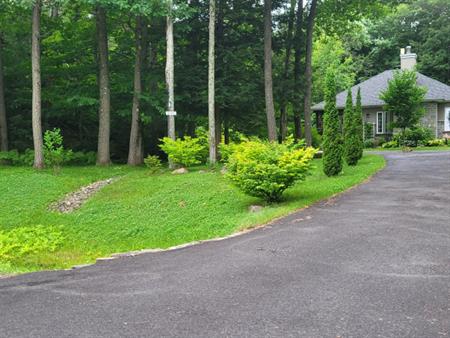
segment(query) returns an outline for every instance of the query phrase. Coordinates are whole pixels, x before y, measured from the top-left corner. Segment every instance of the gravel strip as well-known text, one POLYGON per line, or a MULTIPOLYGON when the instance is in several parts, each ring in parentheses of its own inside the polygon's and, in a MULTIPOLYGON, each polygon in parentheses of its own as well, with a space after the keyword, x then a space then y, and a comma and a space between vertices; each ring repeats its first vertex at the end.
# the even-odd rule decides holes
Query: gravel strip
POLYGON ((81 207, 83 203, 93 195, 105 186, 110 184, 116 179, 110 178, 109 179, 98 181, 90 184, 81 188, 77 191, 70 193, 65 196, 63 200, 50 204, 49 211, 54 211, 62 213, 69 213, 81 207))

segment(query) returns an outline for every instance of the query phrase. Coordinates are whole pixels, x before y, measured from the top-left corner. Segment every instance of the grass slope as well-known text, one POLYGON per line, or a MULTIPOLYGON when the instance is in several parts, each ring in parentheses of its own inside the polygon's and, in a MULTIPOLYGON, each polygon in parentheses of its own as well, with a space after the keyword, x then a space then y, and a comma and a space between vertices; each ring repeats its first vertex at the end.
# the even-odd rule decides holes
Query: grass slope
POLYGON ((9 273, 70 267, 76 264, 93 262, 96 258, 114 253, 149 248, 166 248, 183 243, 228 235, 239 230, 261 224, 335 194, 363 181, 384 166, 384 159, 376 155, 366 155, 357 167, 345 167, 343 174, 330 179, 323 174, 320 160, 315 160, 315 167, 308 179, 286 191, 284 203, 267 206, 260 213, 248 213, 248 205, 262 203, 257 199, 245 195, 227 182, 219 173, 194 171, 185 175, 172 175, 168 173, 150 176, 144 168, 113 167, 109 168, 81 167, 64 168, 59 176, 54 176, 50 170, 39 172, 26 168, 0 167, 0 230, 7 231, 18 227, 42 225, 46 227, 61 226, 65 240, 53 254, 44 253, 6 263, 0 261, 0 273, 9 273), (106 187, 89 200, 82 208, 71 214, 60 214, 46 210, 49 204, 61 198, 67 193, 91 182, 113 176, 123 176, 120 180, 106 187))

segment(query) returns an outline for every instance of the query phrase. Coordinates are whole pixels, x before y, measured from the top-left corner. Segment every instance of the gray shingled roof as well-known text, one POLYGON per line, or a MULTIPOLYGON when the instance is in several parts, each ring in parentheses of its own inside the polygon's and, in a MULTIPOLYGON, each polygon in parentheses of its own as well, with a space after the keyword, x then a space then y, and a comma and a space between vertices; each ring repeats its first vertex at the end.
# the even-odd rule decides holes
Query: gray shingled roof
MULTIPOLYGON (((385 103, 379 97, 381 92, 387 88, 388 81, 393 78, 395 70, 387 70, 351 88, 354 102, 355 104, 358 87, 362 88, 361 89, 362 107, 368 107, 381 106, 385 103)), ((450 86, 419 73, 417 73, 417 81, 418 85, 426 87, 428 90, 424 101, 431 102, 450 102, 450 86)), ((340 109, 344 108, 347 95, 347 91, 342 91, 336 97, 337 108, 340 109)), ((324 101, 313 106, 311 110, 324 110, 324 101)))

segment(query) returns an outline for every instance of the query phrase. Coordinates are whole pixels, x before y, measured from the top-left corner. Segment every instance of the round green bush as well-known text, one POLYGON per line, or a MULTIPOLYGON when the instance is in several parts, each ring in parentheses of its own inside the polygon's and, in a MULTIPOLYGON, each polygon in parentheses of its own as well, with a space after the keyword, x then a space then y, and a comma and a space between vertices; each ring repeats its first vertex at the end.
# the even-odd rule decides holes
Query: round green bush
POLYGON ((276 202, 280 201, 282 195, 285 190, 290 187, 296 182, 304 179, 311 167, 311 162, 317 149, 311 148, 298 148, 290 144, 282 144, 266 142, 254 140, 255 141, 249 141, 236 145, 234 151, 229 157, 227 166, 228 172, 227 176, 236 186, 249 195, 262 198, 268 202, 276 202))

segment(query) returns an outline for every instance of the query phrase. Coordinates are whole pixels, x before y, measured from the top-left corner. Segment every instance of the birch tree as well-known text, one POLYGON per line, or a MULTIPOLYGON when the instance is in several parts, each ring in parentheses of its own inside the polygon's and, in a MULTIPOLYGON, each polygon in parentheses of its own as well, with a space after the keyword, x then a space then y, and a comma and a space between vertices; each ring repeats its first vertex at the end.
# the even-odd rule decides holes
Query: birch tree
POLYGON ((217 144, 216 136, 215 109, 215 15, 216 5, 215 0, 210 0, 209 5, 209 32, 208 55, 208 112, 209 134, 209 160, 211 165, 215 165, 217 158, 217 144))
POLYGON ((174 88, 174 51, 173 28, 173 0, 168 0, 168 12, 166 22, 166 67, 165 71, 166 77, 166 85, 168 93, 167 113, 168 123, 168 137, 175 141, 176 136, 175 133, 175 115, 174 88))

